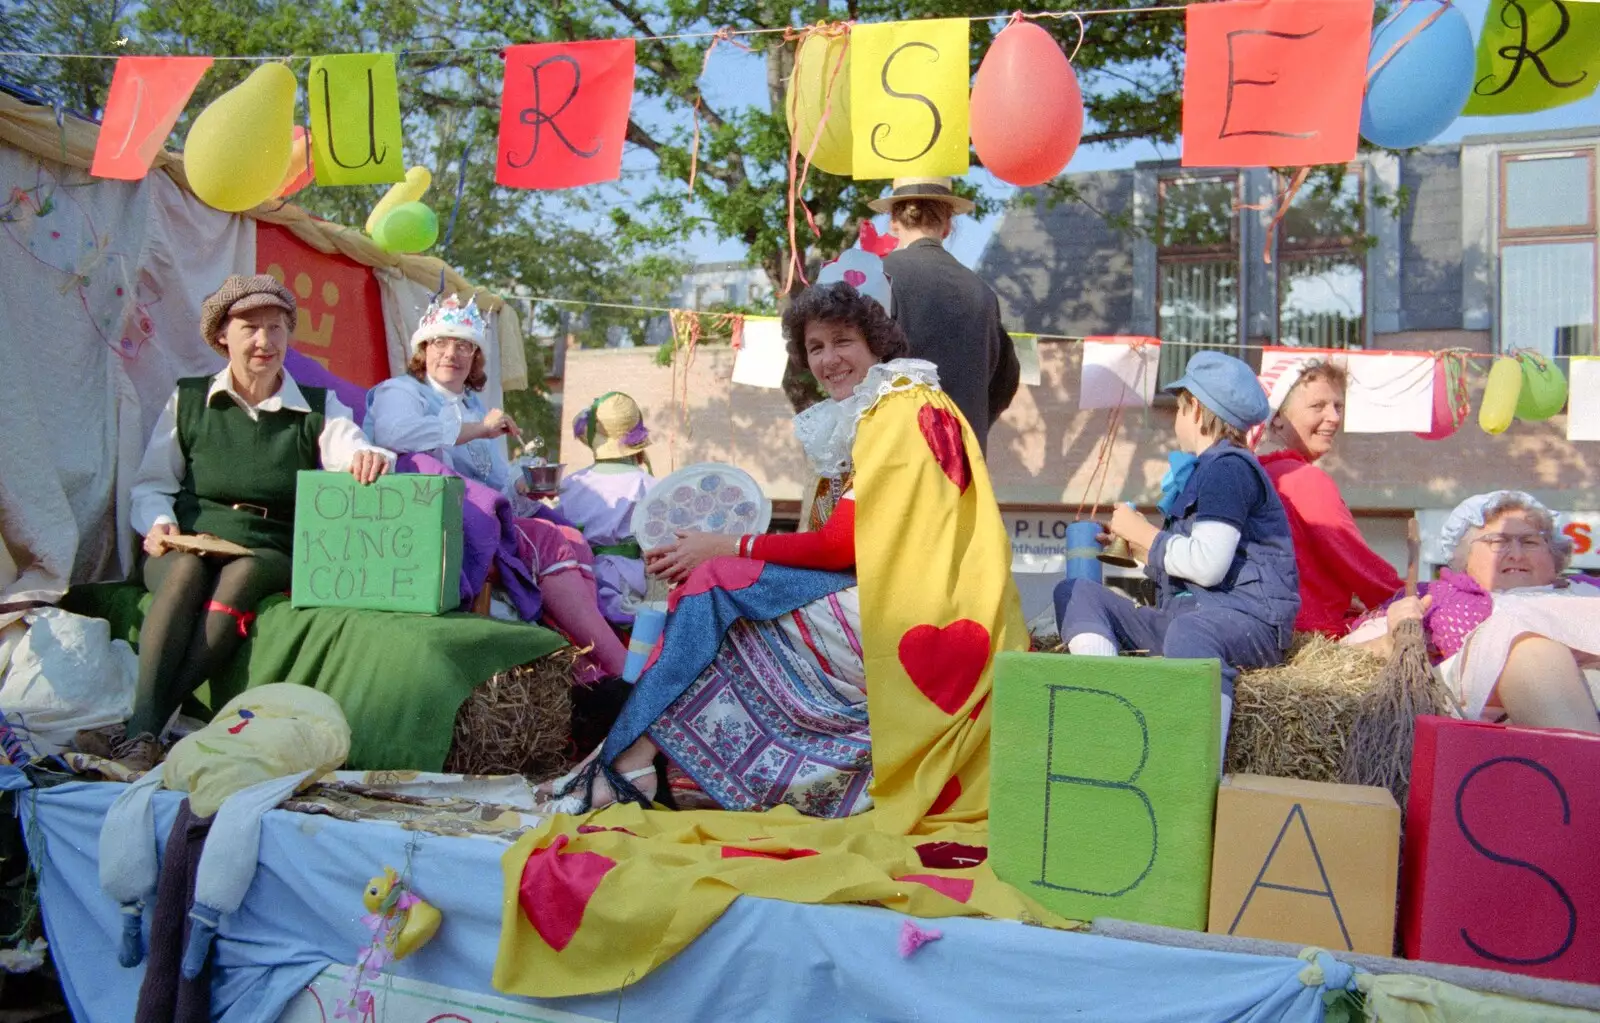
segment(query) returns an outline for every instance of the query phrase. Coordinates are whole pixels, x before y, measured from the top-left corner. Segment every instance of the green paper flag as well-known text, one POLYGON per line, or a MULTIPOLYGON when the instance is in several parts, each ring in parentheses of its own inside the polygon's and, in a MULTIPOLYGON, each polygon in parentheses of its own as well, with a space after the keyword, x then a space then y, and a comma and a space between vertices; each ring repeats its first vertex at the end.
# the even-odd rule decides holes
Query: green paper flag
POLYGON ((1475 86, 1462 114, 1470 116, 1488 116, 1537 112, 1579 101, 1593 94, 1600 83, 1600 4, 1570 0, 1491 0, 1479 40, 1475 86))
POLYGON ((316 184, 334 186, 391 183, 405 180, 405 168, 402 153, 402 134, 395 55, 391 54, 349 54, 318 57, 311 62, 309 92, 316 184))

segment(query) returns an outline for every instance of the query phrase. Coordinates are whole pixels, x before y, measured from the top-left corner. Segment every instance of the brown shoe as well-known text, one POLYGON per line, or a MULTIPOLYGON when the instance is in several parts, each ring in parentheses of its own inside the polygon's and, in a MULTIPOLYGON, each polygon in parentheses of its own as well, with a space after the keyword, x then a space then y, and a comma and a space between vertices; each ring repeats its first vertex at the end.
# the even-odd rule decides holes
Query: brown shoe
POLYGON ((147 772, 156 766, 164 757, 164 751, 156 737, 149 733, 143 733, 137 736, 125 739, 113 747, 112 756, 107 758, 114 761, 133 772, 140 773, 147 772))
POLYGON ((93 729, 80 730, 74 737, 73 751, 98 757, 105 760, 115 760, 115 751, 117 746, 126 740, 125 725, 120 723, 93 729))

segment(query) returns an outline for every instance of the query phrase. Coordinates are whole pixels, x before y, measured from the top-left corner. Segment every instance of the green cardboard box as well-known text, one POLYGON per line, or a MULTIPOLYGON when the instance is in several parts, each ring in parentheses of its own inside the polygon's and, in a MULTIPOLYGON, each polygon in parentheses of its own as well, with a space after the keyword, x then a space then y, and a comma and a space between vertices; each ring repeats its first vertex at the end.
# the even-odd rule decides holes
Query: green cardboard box
POLYGON ((990 861, 997 876, 1056 913, 1079 921, 1107 917, 1202 931, 1206 929, 1219 758, 1220 670, 1218 661, 1123 657, 1111 658, 1005 652, 996 655, 991 753, 990 861))
POLYGON ((361 485, 348 473, 301 471, 297 477, 291 604, 297 608, 336 607, 437 614, 459 607, 463 541, 463 480, 457 477, 415 474, 386 474, 370 485, 361 485))

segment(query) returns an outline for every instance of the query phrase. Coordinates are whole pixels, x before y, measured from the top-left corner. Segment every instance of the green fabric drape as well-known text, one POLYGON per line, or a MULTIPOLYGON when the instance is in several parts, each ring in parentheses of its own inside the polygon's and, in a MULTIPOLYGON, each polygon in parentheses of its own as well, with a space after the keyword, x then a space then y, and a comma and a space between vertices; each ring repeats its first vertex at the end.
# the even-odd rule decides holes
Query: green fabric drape
MULTIPOLYGON (((500 672, 534 661, 566 645, 560 635, 539 626, 459 613, 432 616, 334 608, 294 609, 283 596, 263 600, 249 637, 223 675, 210 681, 211 707, 219 706, 249 687, 275 682, 305 683, 338 701, 353 731, 348 768, 356 770, 441 770, 449 750, 456 713, 475 687, 500 672)), ((120 583, 75 586, 60 603, 65 611, 110 620, 113 636, 137 646, 140 626, 151 596, 140 585, 120 583)))

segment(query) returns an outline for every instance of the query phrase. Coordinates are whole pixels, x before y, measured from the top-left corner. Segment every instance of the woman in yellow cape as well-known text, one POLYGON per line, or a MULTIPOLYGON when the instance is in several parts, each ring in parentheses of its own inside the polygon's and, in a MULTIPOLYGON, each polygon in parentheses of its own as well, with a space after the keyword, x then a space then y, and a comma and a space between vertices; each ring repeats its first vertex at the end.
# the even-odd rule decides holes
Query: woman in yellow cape
POLYGON ((1010 547, 974 436, 927 362, 903 358, 905 338, 878 302, 843 283, 813 287, 794 301, 783 318, 791 364, 815 378, 830 398, 796 416, 796 432, 820 478, 811 534, 741 538, 690 533, 656 554, 652 571, 678 582, 662 643, 602 751, 555 792, 557 814, 506 852, 503 927, 493 984, 502 991, 544 997, 608 991, 638 978, 694 940, 739 893, 811 903, 870 902, 920 916, 981 915, 1061 922, 995 877, 986 865, 992 660, 996 651, 1026 649, 1027 635, 1010 569, 1010 547), (672 813, 647 809, 659 748, 726 809, 672 813))

